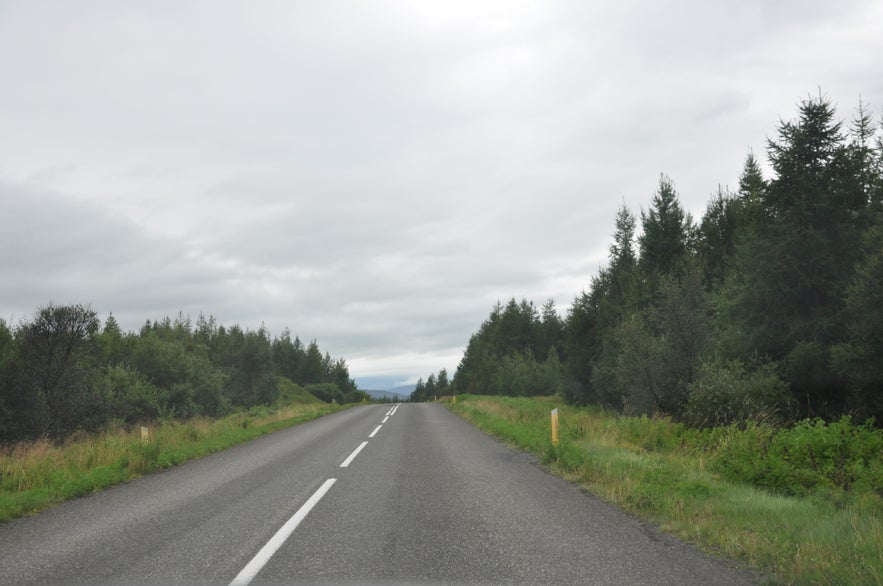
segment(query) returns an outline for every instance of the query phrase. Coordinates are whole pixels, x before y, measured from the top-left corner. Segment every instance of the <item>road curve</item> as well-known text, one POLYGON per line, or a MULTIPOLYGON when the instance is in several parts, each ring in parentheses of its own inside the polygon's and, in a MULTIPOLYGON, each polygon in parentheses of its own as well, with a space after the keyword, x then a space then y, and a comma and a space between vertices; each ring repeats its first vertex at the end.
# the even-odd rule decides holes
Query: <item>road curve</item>
POLYGON ((711 558, 541 470, 529 456, 510 450, 436 404, 359 406, 52 509, 40 515, 0 526, 0 584, 415 584, 751 584, 753 575, 711 558))

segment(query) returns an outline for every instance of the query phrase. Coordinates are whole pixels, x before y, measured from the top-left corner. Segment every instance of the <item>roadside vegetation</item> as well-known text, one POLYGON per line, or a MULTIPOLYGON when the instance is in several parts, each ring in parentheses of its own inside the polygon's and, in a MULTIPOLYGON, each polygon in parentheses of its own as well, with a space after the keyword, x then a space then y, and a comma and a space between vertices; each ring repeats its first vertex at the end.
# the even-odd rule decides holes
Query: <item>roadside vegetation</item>
POLYGON ((195 324, 186 316, 145 323, 139 332, 123 333, 111 314, 102 325, 95 311, 84 305, 49 305, 12 327, 0 319, 0 523, 103 488, 216 451, 340 409, 343 404, 370 400, 367 394, 356 389, 345 362, 321 353, 315 341, 305 345, 286 330, 273 340, 263 328, 255 332, 220 325, 201 314, 195 324), (141 427, 149 429, 149 439, 142 441, 141 427))
POLYGON ((358 391, 345 362, 322 354, 315 340, 306 345, 286 329, 273 340, 264 328, 252 331, 218 325, 214 318, 200 315, 194 325, 188 315, 154 322, 148 320, 138 332, 123 333, 112 314, 103 322, 88 305, 50 305, 40 308, 33 317, 10 326, 0 319, 0 445, 43 438, 62 443, 72 434, 98 432, 106 427, 160 420, 186 420, 196 417, 220 418, 252 407, 275 405, 287 388, 278 382, 280 377, 328 403, 352 403, 370 399, 366 393, 358 391))
POLYGON ((623 203, 615 217, 607 265, 600 268, 562 317, 551 300, 540 309, 527 300, 498 303, 473 335, 451 380, 445 370, 420 381, 410 399, 420 401, 448 395, 458 401, 450 407, 481 427, 539 455, 552 470, 689 541, 760 569, 782 583, 883 584, 883 213, 883 127, 861 101, 850 120, 839 120, 834 106, 821 94, 801 101, 795 120, 781 122, 766 146, 766 166, 748 152, 735 190, 719 186, 698 222, 681 206, 673 179, 662 174, 648 205, 636 214, 623 203), (542 396, 554 396, 561 413, 562 442, 550 448, 549 412, 553 404, 542 396))
POLYGON ((302 423, 344 408, 338 404, 327 404, 285 378, 278 382, 280 398, 274 406, 256 406, 218 418, 199 416, 186 419, 165 418, 145 424, 148 436, 142 437, 141 425, 128 425, 118 422, 97 433, 77 432, 62 442, 54 442, 48 438, 23 441, 0 447, 0 522, 35 513, 60 502, 83 495, 203 456, 287 427, 302 423))
POLYGON ((845 415, 860 424, 870 419, 883 425, 883 135, 870 111, 861 102, 850 120, 839 120, 833 105, 821 95, 802 101, 795 120, 781 122, 766 146, 767 166, 748 152, 735 190, 719 187, 698 222, 681 206, 674 180, 662 174, 648 205, 636 213, 623 204, 615 217, 607 264, 588 279, 588 289, 576 297, 562 319, 551 300, 540 309, 525 300, 497 304, 469 341, 452 380, 434 374, 420 383, 412 398, 417 401, 452 393, 526 396, 563 394, 571 404, 594 404, 629 415, 662 414, 695 427, 757 422, 786 426, 813 417, 835 422, 845 415))
POLYGON ((734 425, 695 429, 664 416, 626 416, 599 408, 568 406, 561 399, 496 397, 460 395, 455 403, 446 398, 448 408, 515 447, 536 454, 551 471, 581 485, 603 499, 659 525, 661 529, 717 555, 739 561, 782 584, 883 584, 883 431, 868 424, 856 426, 844 419, 829 423, 814 419, 785 429, 762 424, 734 425), (551 446, 550 411, 559 409, 560 444, 551 446))

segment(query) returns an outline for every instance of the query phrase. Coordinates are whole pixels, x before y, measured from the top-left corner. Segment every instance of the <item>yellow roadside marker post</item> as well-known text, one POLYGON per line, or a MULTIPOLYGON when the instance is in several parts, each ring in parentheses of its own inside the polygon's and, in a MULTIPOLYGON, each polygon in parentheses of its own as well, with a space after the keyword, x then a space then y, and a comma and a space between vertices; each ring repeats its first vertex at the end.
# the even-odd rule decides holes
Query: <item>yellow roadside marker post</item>
POLYGON ((558 430, 559 432, 558 413, 558 409, 556 408, 551 411, 551 424, 552 446, 559 446, 559 437, 558 430))
POLYGON ((455 404, 457 403, 457 397, 455 394, 452 398, 452 403, 455 404))

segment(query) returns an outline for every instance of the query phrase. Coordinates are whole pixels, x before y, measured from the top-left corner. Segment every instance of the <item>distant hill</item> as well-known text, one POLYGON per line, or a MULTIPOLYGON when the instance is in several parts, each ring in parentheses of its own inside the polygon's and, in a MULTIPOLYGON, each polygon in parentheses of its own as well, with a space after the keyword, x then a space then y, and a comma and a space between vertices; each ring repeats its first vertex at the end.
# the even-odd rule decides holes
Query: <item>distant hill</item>
POLYGON ((389 391, 405 397, 410 397, 417 385, 405 385, 401 386, 395 387, 389 390, 389 391))
POLYGON ((367 393, 374 399, 385 400, 402 401, 408 399, 410 394, 400 394, 392 391, 359 389, 367 393))

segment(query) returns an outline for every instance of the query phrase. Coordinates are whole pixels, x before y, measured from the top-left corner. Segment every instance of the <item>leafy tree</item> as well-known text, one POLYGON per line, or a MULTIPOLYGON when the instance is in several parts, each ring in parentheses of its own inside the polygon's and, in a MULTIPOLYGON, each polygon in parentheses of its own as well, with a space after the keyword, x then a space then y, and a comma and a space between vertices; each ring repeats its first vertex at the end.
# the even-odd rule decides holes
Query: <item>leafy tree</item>
POLYGON ((107 398, 110 416, 125 422, 134 422, 155 419, 163 411, 162 392, 142 374, 136 370, 125 365, 120 364, 107 366, 99 383, 102 387, 102 394, 107 398))
POLYGON ((690 385, 690 392, 685 417, 690 424, 696 427, 710 427, 761 421, 775 424, 787 419, 790 414, 791 397, 786 385, 781 379, 772 365, 768 364, 749 369, 740 362, 728 362, 710 361, 702 365, 696 378, 690 385))
POLYGON ((614 406, 621 406, 628 413, 637 414, 661 412, 680 417, 686 407, 690 385, 693 381, 704 354, 710 347, 710 324, 707 305, 697 269, 688 269, 680 283, 669 277, 662 281, 658 298, 651 306, 632 315, 614 329, 600 359, 594 382, 604 403, 614 406))
POLYGON ((319 399, 327 403, 333 403, 344 404, 344 394, 335 383, 317 383, 308 385, 305 387, 308 392, 319 399))
POLYGON ((59 438, 81 426, 91 428, 101 421, 102 404, 95 392, 96 365, 99 349, 95 338, 100 324, 96 314, 91 308, 81 305, 59 306, 51 304, 39 310, 32 321, 21 326, 17 333, 19 348, 17 375, 21 393, 33 394, 32 413, 23 414, 32 423, 29 430, 59 438))

